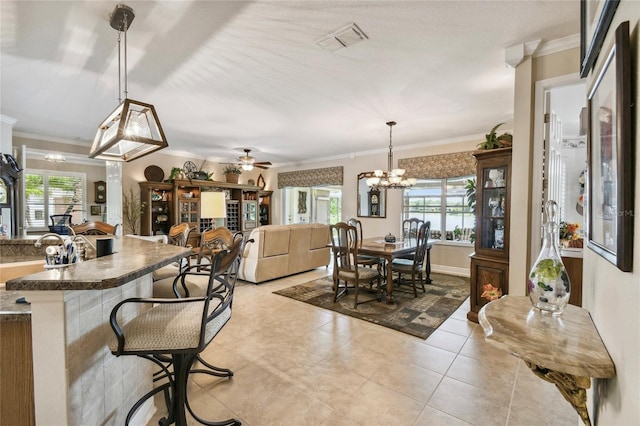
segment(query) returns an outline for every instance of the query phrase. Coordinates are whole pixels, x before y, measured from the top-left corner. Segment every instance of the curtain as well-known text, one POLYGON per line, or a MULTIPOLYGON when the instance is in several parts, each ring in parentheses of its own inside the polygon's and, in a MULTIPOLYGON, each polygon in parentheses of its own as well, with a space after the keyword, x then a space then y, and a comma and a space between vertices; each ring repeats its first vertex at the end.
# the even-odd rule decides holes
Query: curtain
POLYGON ((472 151, 461 152, 437 155, 408 158, 398 160, 398 167, 406 169, 405 176, 421 179, 438 179, 455 177, 476 174, 476 161, 472 151))
POLYGON ((333 167, 314 169, 286 172, 278 173, 277 178, 278 183, 277 187, 280 189, 287 187, 308 187, 328 185, 343 185, 343 166, 336 166, 338 167, 333 167))

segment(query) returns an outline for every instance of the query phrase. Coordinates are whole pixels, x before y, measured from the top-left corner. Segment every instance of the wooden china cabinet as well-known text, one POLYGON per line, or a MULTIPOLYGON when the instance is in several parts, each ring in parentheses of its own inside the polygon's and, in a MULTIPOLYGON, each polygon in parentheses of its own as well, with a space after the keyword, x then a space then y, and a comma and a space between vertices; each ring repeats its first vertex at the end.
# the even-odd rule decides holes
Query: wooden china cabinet
POLYGON ((173 185, 169 183, 155 182, 140 182, 140 199, 145 204, 141 218, 140 231, 140 235, 147 235, 168 234, 172 221, 173 207, 172 203, 173 197, 173 185))
POLYGON ((511 183, 511 147, 491 150, 476 151, 474 155, 477 161, 476 192, 476 211, 475 252, 471 255, 470 288, 470 310, 466 317, 471 321, 478 322, 478 313, 481 307, 488 303, 495 294, 508 294, 510 222, 509 222, 511 183))

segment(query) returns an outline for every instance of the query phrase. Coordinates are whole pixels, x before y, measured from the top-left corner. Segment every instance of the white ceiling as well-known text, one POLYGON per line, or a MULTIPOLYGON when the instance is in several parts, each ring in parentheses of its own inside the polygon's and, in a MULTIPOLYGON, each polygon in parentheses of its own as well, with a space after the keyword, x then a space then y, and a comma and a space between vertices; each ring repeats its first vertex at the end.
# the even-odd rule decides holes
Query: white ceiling
MULTIPOLYGON (((388 120, 395 120, 393 148, 486 133, 495 123, 512 120, 514 70, 505 66, 505 47, 538 39, 548 42, 579 33, 579 1, 444 1, 129 1, 137 15, 128 33, 128 56, 129 98, 154 104, 172 150, 182 150, 212 160, 229 161, 242 154, 242 148, 251 148, 257 160, 283 164, 355 152, 384 151, 388 148, 388 120), (333 53, 320 49, 314 41, 354 21, 370 39, 333 53)), ((90 146, 98 124, 118 104, 116 31, 109 26, 108 17, 117 3, 102 1, 1 1, 1 114, 17 119, 14 131, 80 141, 90 146)))

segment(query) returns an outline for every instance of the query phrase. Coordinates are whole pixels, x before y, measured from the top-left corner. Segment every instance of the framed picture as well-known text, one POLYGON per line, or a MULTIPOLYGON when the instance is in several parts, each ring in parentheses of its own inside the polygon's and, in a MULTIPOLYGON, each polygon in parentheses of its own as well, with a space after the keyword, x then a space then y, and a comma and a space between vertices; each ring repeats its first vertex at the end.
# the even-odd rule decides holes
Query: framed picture
POLYGON ((633 135, 631 131, 631 65, 629 31, 629 22, 624 22, 616 29, 615 42, 609 51, 596 78, 588 92, 588 112, 589 116, 588 137, 588 247, 615 265, 621 270, 627 272, 632 270, 633 233, 634 169, 633 171, 634 147, 633 135))
POLYGON ((97 205, 92 205, 90 208, 90 212, 92 216, 97 216, 101 215, 101 206, 97 205))
POLYGON ((620 0, 581 0, 580 19, 581 19, 580 46, 580 77, 583 78, 587 76, 594 65, 601 49, 604 39, 609 28, 620 0))

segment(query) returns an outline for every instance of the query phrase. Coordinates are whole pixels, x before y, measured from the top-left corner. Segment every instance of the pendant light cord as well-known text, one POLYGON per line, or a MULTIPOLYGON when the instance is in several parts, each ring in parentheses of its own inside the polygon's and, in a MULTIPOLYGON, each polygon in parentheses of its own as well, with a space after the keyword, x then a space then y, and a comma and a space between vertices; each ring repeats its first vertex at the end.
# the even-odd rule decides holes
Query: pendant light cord
POLYGON ((128 93, 127 68, 127 27, 128 29, 127 14, 124 12, 122 22, 122 30, 118 30, 118 102, 121 103, 123 99, 122 98, 122 80, 121 71, 122 67, 121 62, 121 33, 124 32, 124 98, 126 99, 128 97, 128 93))

